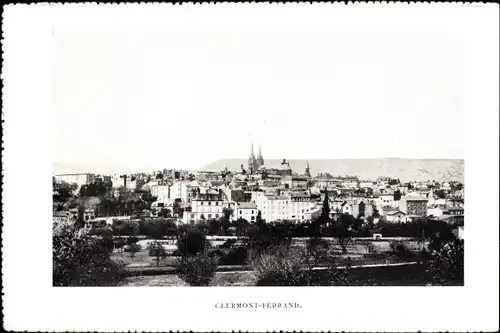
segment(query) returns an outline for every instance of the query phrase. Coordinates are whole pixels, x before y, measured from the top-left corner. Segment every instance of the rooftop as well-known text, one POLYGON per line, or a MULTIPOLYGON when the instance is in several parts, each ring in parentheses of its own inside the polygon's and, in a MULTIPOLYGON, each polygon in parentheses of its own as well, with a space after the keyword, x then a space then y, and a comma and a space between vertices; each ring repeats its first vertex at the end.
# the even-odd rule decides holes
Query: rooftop
POLYGON ((239 202, 238 205, 238 209, 257 209, 257 207, 254 203, 248 202, 239 202))
POLYGON ((407 197, 403 197, 402 200, 411 201, 428 201, 428 199, 423 197, 413 196, 405 196, 407 197))

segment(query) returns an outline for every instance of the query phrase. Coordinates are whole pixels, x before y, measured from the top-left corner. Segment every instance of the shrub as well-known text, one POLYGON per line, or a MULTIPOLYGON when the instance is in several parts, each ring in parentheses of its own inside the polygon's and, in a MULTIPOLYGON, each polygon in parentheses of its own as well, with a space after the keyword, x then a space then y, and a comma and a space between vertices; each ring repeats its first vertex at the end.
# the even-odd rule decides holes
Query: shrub
POLYGON ((226 255, 222 255, 219 259, 219 264, 222 265, 245 265, 248 256, 248 252, 247 248, 243 247, 238 247, 230 250, 226 255))
POLYGON ((356 279, 351 271, 350 265, 348 262, 345 266, 345 268, 337 268, 336 262, 332 259, 330 259, 328 267, 327 276, 327 281, 329 285, 334 286, 351 286, 356 284, 356 279))
POLYGON ((125 271, 122 265, 113 262, 110 258, 110 252, 103 240, 90 238, 86 232, 72 228, 66 228, 53 235, 53 286, 110 286, 118 284, 125 276, 125 271))
POLYGON ((323 259, 327 257, 329 247, 329 243, 323 239, 316 237, 312 237, 307 240, 306 245, 307 253, 308 257, 313 257, 316 263, 323 259))
POLYGON ((463 284, 464 278, 464 240, 454 239, 427 253, 426 259, 426 272, 431 283, 440 285, 455 284, 463 284))
POLYGON ((392 241, 390 244, 391 249, 399 258, 406 259, 411 259, 416 257, 416 255, 410 250, 408 248, 403 242, 397 241, 392 241))
POLYGON ((300 286, 307 285, 307 277, 301 266, 302 262, 302 257, 298 251, 290 249, 281 245, 280 247, 270 249, 263 253, 252 254, 250 261, 254 269, 257 276, 257 286, 300 286))
POLYGON ((220 244, 220 248, 230 248, 238 241, 235 239, 227 239, 221 246, 220 244))
POLYGON ((178 265, 179 277, 190 285, 193 286, 208 286, 214 276, 218 266, 218 262, 217 257, 209 254, 208 251, 203 251, 193 256, 184 256, 179 260, 178 265))

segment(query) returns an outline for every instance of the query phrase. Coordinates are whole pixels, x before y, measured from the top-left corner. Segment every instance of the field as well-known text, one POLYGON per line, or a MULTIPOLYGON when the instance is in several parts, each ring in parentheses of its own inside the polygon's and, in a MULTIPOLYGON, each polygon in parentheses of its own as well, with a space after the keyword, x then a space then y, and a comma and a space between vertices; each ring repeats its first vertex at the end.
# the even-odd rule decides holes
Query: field
MULTIPOLYGON (((422 266, 415 263, 414 265, 378 267, 353 268, 350 274, 353 282, 348 286, 423 286, 426 284, 423 278, 424 274, 422 266)), ((143 276, 128 277, 120 286, 130 287, 151 286, 175 286, 180 287, 188 285, 177 276, 173 274, 167 275, 143 276)), ((217 272, 213 280, 211 281, 210 286, 255 286, 256 278, 253 272, 217 272)), ((321 275, 323 273, 317 272, 321 275)))

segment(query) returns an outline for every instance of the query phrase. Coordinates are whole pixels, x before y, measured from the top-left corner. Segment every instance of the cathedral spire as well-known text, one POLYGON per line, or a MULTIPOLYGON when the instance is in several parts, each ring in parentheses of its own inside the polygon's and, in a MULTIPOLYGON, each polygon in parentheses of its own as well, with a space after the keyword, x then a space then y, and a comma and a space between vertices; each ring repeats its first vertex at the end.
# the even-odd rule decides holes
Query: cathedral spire
POLYGON ((259 142, 259 153, 257 159, 257 163, 258 167, 260 167, 264 165, 264 160, 262 154, 261 145, 259 142))
POLYGON ((257 168, 257 162, 254 154, 253 139, 251 142, 251 150, 248 161, 248 165, 249 173, 251 174, 255 172, 257 168))
POLYGON ((307 159, 306 164, 305 174, 307 177, 311 177, 309 163, 307 159))

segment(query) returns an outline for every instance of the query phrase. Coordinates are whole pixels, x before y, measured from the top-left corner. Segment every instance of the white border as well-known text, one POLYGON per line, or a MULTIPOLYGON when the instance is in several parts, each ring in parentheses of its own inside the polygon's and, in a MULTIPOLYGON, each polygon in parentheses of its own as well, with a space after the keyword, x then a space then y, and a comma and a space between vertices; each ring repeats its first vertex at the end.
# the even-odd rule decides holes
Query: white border
POLYGON ((455 4, 334 4, 282 4, 152 5, 105 5, 79 4, 75 5, 10 5, 4 7, 4 27, 3 110, 4 114, 3 197, 3 302, 4 328, 8 330, 47 331, 162 331, 175 330, 212 331, 242 330, 249 331, 281 330, 328 331, 498 331, 498 179, 498 6, 489 4, 478 7, 455 4), (457 288, 212 288, 51 288, 51 123, 51 28, 96 28, 189 29, 200 26, 206 29, 239 29, 286 30, 376 27, 382 28, 435 31, 442 30, 462 32, 465 38, 465 105, 466 151, 465 166, 467 225, 466 238, 466 286, 457 288), (296 310, 216 310, 213 303, 232 301, 289 301, 302 303, 303 308, 296 310))

